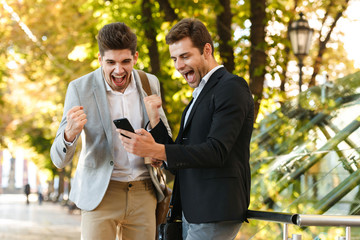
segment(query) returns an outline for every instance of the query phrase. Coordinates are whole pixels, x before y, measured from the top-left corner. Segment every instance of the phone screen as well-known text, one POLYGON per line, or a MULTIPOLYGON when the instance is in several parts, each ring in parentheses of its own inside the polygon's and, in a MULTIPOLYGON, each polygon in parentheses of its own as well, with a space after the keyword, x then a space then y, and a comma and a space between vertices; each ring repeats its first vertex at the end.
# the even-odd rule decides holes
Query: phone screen
MULTIPOLYGON (((126 130, 134 133, 135 132, 132 126, 128 120, 127 118, 119 118, 121 119, 117 119, 113 120, 114 123, 117 128, 120 129, 126 130)), ((123 134, 120 134, 126 137, 131 138, 123 134)))

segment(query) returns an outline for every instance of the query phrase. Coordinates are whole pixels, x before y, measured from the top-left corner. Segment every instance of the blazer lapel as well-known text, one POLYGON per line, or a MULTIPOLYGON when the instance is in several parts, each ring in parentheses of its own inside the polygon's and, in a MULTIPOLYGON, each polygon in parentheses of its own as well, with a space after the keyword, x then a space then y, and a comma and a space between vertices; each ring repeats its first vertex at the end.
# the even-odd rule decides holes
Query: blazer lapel
POLYGON ((188 110, 193 101, 193 97, 191 100, 184 110, 182 114, 180 126, 179 133, 176 140, 177 141, 180 136, 181 138, 184 128, 184 124, 186 113, 188 110))
POLYGON ((96 71, 94 84, 93 82, 93 91, 100 117, 106 136, 107 139, 109 143, 112 155, 114 157, 113 147, 112 128, 112 122, 110 118, 111 115, 110 112, 106 95, 106 90, 105 83, 103 78, 103 74, 102 67, 96 70, 96 71))
MULTIPOLYGON (((113 148, 112 125, 112 120, 108 117, 111 116, 107 98, 106 93, 106 89, 104 80, 103 75, 102 66, 96 70, 95 79, 93 86, 93 91, 102 124, 108 141, 112 152, 112 156, 114 156, 113 148)), ((149 120, 144 103, 144 97, 147 96, 146 92, 143 90, 140 79, 136 71, 133 69, 133 75, 135 80, 136 86, 138 90, 141 102, 143 112, 144 126, 149 120)))
POLYGON ((218 82, 220 78, 224 75, 226 71, 224 67, 221 67, 212 74, 208 81, 205 85, 200 94, 196 100, 193 107, 192 108, 188 118, 185 126, 184 129, 184 131, 191 121, 192 118, 195 112, 197 107, 200 103, 206 96, 210 89, 212 89, 218 82))

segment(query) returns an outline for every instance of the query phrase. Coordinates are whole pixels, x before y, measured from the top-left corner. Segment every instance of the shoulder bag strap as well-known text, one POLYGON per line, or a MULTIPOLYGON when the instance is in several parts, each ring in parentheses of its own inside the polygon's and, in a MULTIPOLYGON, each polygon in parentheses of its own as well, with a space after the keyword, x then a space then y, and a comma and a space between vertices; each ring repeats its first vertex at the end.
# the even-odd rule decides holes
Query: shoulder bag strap
POLYGON ((152 95, 152 94, 148 78, 145 72, 141 70, 137 70, 137 71, 139 75, 141 80, 142 86, 144 90, 147 94, 148 96, 152 95))

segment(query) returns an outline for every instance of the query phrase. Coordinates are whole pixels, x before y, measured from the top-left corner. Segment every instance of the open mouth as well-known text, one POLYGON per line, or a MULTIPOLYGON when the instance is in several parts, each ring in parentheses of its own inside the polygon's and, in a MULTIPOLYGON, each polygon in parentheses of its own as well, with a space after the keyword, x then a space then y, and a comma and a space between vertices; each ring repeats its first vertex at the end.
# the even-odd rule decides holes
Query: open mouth
POLYGON ((185 78, 185 80, 189 83, 190 83, 194 82, 195 78, 195 72, 192 70, 183 74, 185 78))
POLYGON ((119 76, 111 75, 113 83, 117 86, 121 86, 125 84, 126 80, 126 73, 125 75, 119 76))

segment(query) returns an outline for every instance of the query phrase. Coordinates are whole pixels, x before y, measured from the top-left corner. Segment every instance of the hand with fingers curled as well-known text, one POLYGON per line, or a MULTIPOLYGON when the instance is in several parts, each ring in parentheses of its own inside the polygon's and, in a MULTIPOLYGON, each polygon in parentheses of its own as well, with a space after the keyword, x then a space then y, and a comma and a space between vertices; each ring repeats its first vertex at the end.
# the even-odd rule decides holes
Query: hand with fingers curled
POLYGON ((135 134, 128 131, 121 129, 117 129, 116 131, 120 133, 119 136, 121 140, 126 151, 141 157, 150 157, 145 154, 151 149, 151 147, 155 142, 151 134, 144 129, 139 129, 135 130, 135 134), (129 138, 122 136, 124 135, 129 137, 129 138))
POLYGON ((66 141, 73 142, 76 137, 82 130, 87 121, 86 115, 84 111, 82 106, 74 106, 68 111, 66 116, 67 124, 65 128, 64 136, 66 141))
POLYGON ((152 158, 151 161, 151 166, 154 167, 161 167, 163 163, 163 160, 155 159, 157 158, 152 158))
POLYGON ((135 130, 135 133, 130 132, 122 129, 115 130, 120 133, 119 137, 126 151, 135 155, 142 157, 149 157, 154 158, 158 160, 166 160, 166 157, 164 149, 164 145, 156 143, 153 137, 149 132, 144 129, 139 129, 135 130), (122 136, 124 135, 129 137, 122 136))
POLYGON ((150 121, 151 127, 153 128, 159 123, 160 119, 159 109, 160 109, 162 105, 162 101, 160 96, 156 95, 151 95, 144 98, 144 102, 146 110, 147 113, 150 121))

